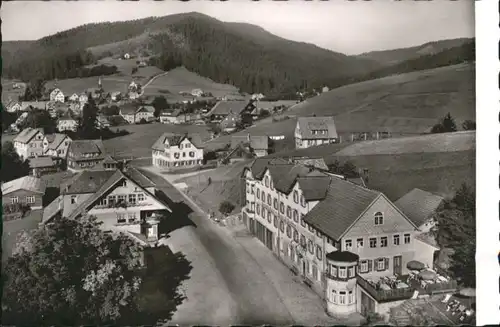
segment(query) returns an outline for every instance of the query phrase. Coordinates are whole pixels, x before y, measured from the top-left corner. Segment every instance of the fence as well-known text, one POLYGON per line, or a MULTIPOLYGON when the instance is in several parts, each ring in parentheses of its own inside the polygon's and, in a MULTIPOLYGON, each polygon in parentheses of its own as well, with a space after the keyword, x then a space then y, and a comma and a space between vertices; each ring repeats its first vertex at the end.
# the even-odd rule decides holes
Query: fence
POLYGON ((387 302, 400 300, 407 299, 411 298, 414 292, 414 289, 410 288, 395 289, 387 290, 376 289, 373 285, 358 275, 357 278, 358 284, 372 296, 378 302, 387 302))

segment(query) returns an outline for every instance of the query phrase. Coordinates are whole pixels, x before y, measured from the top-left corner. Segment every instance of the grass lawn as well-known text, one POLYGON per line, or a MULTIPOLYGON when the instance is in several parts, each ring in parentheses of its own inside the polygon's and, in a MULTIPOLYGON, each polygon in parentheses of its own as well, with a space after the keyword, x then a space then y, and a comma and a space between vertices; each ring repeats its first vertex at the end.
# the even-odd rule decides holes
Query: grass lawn
POLYGON ((137 125, 135 124, 127 125, 111 128, 114 132, 118 129, 122 130, 126 130, 130 132, 130 134, 113 138, 103 141, 106 148, 109 154, 121 157, 133 157, 137 158, 146 157, 151 157, 151 147, 156 140, 165 132, 179 133, 182 134, 186 132, 191 133, 199 133, 203 139, 209 140, 210 135, 205 126, 187 125, 175 125, 156 123, 152 123, 150 124, 137 125))
MULTIPOLYGON (((97 88, 99 76, 94 76, 94 77, 63 79, 57 80, 57 87, 62 90, 64 94, 69 96, 74 93, 79 94, 86 91, 91 88, 97 88)), ((123 93, 127 91, 128 86, 132 80, 132 76, 121 76, 118 74, 113 74, 115 75, 103 76, 101 77, 102 85, 106 93, 107 92, 111 92, 118 91, 123 93)), ((45 86, 48 88, 54 88, 56 84, 56 81, 48 81, 45 86)))
POLYGON ((28 215, 21 219, 3 222, 2 226, 3 230, 2 239, 2 262, 5 263, 8 258, 12 253, 17 241, 17 237, 21 234, 22 231, 27 231, 38 228, 38 223, 41 222, 43 214, 43 210, 35 210, 28 213, 28 215))
POLYGON ((168 95, 159 91, 168 90, 173 95, 178 95, 181 91, 190 92, 194 89, 198 88, 204 91, 212 93, 216 97, 221 97, 229 93, 238 93, 238 89, 231 85, 217 83, 207 78, 201 76, 182 67, 178 67, 168 72, 169 73, 156 79, 144 89, 144 95, 165 95, 168 100, 168 95))

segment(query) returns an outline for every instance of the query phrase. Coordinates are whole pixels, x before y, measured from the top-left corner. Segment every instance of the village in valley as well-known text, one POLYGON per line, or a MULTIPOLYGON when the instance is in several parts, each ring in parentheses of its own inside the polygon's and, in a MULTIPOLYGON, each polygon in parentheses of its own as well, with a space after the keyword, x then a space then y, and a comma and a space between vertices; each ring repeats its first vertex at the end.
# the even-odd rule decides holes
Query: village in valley
MULTIPOLYGON (((124 43, 112 37, 106 43, 89 45, 93 63, 74 68, 85 77, 57 75, 22 78, 22 65, 34 65, 30 60, 16 62, 8 51, 12 47, 25 52, 25 45, 5 42, 6 69, 2 79, 2 208, 3 212, 2 261, 7 280, 4 289, 3 317, 11 324, 98 324, 257 325, 452 325, 475 324, 475 178, 475 152, 474 39, 443 40, 406 49, 397 63, 385 63, 376 52, 351 57, 370 68, 344 82, 337 79, 305 81, 277 93, 278 81, 266 80, 260 72, 246 84, 237 84, 237 74, 224 78, 202 73, 205 65, 196 70, 190 55, 166 52, 159 55, 138 35, 124 43)), ((209 24, 203 14, 178 14, 171 27, 183 18, 187 24, 209 24)), ((181 33, 173 27, 166 34, 177 46, 181 33)), ((143 21, 148 30, 156 27, 154 17, 143 21)), ((237 34, 243 39, 254 37, 265 45, 253 32, 237 34)), ((307 45, 296 43, 296 50, 308 55, 307 45)))

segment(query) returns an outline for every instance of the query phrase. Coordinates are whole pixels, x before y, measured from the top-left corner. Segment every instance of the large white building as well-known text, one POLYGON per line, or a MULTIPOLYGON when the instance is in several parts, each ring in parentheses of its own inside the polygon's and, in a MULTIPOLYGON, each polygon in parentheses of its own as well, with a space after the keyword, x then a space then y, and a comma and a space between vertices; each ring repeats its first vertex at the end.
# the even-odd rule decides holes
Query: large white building
POLYGON ((295 141, 297 149, 320 145, 324 144, 337 143, 339 139, 333 117, 298 117, 295 132, 295 141))
POLYGON ((64 94, 60 89, 56 88, 50 92, 50 101, 59 102, 65 103, 65 100, 64 94))
POLYGON ((199 134, 183 134, 165 133, 152 145, 152 155, 153 165, 168 171, 196 167, 202 165, 203 159, 203 148, 201 138, 199 134))
POLYGON ((17 153, 22 160, 32 157, 39 156, 43 155, 44 149, 43 145, 44 133, 42 128, 37 128, 35 129, 31 128, 27 128, 23 130, 14 138, 13 143, 15 149, 17 153))
POLYGON ((416 236, 419 232, 417 226, 396 207, 384 194, 358 185, 339 177, 279 158, 275 159, 257 158, 249 168, 245 168, 242 174, 244 189, 243 221, 249 230, 325 300, 327 311, 335 316, 358 312, 363 313, 372 312, 387 313, 389 308, 412 296, 414 291, 409 285, 396 289, 382 290, 377 288, 376 281, 385 276, 401 276, 408 273, 407 263, 415 259, 432 267, 435 247, 419 240, 416 236))

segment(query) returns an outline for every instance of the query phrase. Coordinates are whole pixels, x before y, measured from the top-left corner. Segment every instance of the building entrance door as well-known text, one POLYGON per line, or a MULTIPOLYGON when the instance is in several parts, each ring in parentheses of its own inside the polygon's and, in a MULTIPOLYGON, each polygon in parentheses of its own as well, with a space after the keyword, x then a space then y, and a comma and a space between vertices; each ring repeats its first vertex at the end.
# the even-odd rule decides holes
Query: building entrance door
POLYGON ((393 271, 394 275, 401 275, 402 273, 402 256, 394 256, 393 259, 393 271))

